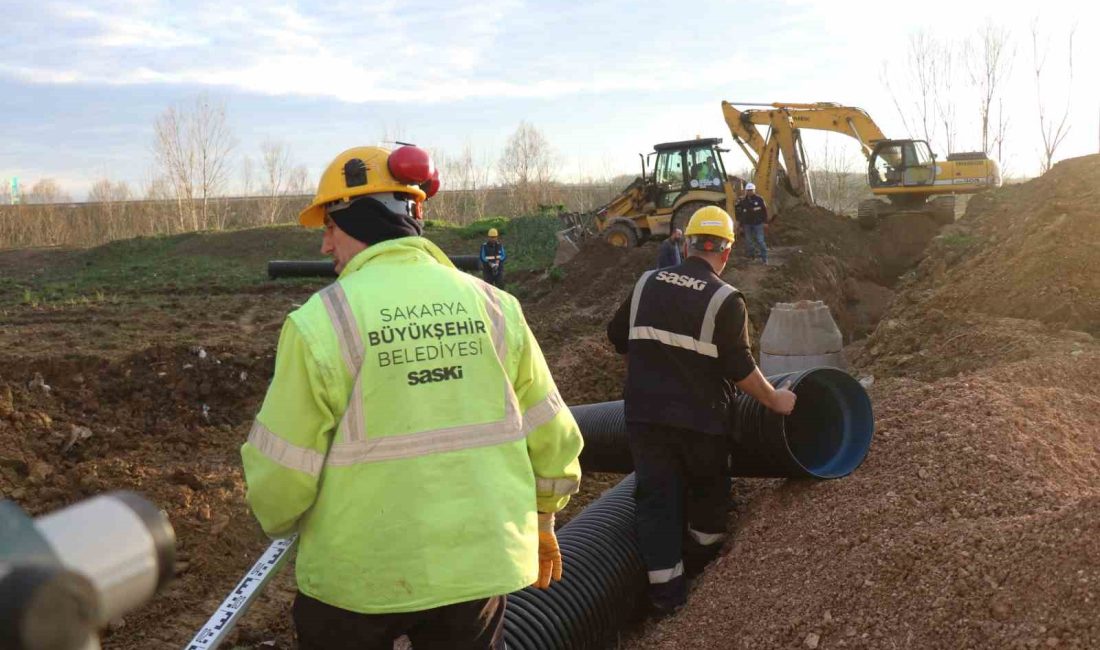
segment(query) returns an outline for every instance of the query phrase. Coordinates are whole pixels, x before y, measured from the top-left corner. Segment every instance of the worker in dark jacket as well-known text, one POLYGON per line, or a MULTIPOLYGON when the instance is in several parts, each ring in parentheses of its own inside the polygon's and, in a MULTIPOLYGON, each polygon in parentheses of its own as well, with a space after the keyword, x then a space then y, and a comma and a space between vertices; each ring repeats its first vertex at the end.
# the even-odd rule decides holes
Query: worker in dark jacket
POLYGON ((504 263, 506 259, 506 253, 503 245, 498 239, 499 234, 496 228, 491 228, 488 232, 488 240, 481 245, 480 252, 480 258, 484 280, 488 283, 498 287, 503 287, 504 263))
POLYGON ((733 398, 731 382, 776 413, 789 414, 796 404, 793 391, 772 387, 751 356, 745 300, 737 290, 720 279, 735 238, 732 220, 723 209, 710 205, 695 212, 685 232, 689 256, 680 266, 644 273, 607 327, 608 338, 619 353, 627 354, 627 376, 624 394, 626 425, 636 476, 636 530, 649 578, 651 603, 655 617, 666 616, 686 601, 685 559, 699 569, 717 555, 725 536, 730 487, 728 475, 727 412, 733 398), (685 522, 688 547, 684 547, 685 522))
POLYGON ((670 236, 660 244, 657 266, 658 270, 663 268, 675 266, 681 263, 682 259, 681 251, 682 237, 682 231, 678 228, 673 230, 670 236))
POLYGON ((768 253, 765 241, 765 225, 770 223, 768 208, 763 198, 755 192, 755 186, 752 182, 745 185, 745 193, 735 206, 735 212, 746 236, 748 253, 751 260, 757 253, 762 261, 766 266, 768 253))

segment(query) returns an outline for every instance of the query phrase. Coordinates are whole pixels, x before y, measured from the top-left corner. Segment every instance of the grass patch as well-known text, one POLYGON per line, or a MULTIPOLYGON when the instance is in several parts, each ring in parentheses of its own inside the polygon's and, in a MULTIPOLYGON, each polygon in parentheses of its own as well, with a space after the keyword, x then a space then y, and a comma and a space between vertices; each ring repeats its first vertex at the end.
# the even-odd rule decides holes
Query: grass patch
POLYGON ((978 236, 969 233, 958 231, 946 233, 940 236, 941 241, 943 245, 953 248, 967 248, 972 246, 981 240, 978 236))
MULTIPOLYGON (((320 231, 288 225, 218 232, 205 232, 121 240, 85 250, 62 249, 43 251, 32 264, 17 266, 0 278, 0 305, 42 306, 104 303, 128 294, 167 292, 232 292, 267 283, 267 261, 276 259, 297 260, 322 259, 320 231)), ((555 232, 560 228, 555 217, 536 216, 513 219, 495 218, 460 227, 433 221, 426 224, 425 235, 450 255, 476 254, 489 227, 499 228, 509 255, 508 268, 517 270, 542 269, 551 265, 556 248, 555 232)), ((308 278, 279 279, 278 283, 310 285, 324 281, 308 278)))

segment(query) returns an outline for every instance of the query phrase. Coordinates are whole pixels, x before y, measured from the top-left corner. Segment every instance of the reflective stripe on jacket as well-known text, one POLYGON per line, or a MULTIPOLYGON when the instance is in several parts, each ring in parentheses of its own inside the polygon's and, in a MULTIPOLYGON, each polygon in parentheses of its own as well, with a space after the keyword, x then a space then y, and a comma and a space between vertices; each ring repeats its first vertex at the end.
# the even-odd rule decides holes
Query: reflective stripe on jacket
POLYGON ((242 454, 250 504, 268 535, 301 534, 296 574, 301 592, 342 609, 365 613, 417 611, 510 592, 532 583, 537 575, 537 510, 555 513, 579 487, 581 433, 559 395, 540 351, 515 298, 455 269, 439 249, 423 238, 403 238, 371 246, 351 260, 339 279, 289 316, 280 339, 274 378, 242 454))
POLYGON ((627 354, 627 376, 624 389, 625 418, 627 422, 656 424, 722 435, 727 429, 727 410, 732 398, 731 382, 741 381, 754 370, 744 298, 737 290, 720 279, 706 261, 693 255, 676 267, 644 273, 608 325, 608 338, 619 352, 627 354))

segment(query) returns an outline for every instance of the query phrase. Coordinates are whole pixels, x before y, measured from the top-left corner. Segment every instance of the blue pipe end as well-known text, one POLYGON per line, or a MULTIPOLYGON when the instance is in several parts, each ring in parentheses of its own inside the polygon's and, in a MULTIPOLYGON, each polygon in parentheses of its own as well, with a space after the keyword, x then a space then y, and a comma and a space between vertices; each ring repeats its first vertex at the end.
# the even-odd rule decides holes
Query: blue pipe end
POLYGON ((858 468, 868 453, 874 430, 874 418, 870 399, 862 385, 850 375, 836 368, 822 367, 799 373, 792 388, 797 396, 796 407, 792 414, 783 418, 784 436, 790 456, 814 478, 829 479, 846 476, 858 468))

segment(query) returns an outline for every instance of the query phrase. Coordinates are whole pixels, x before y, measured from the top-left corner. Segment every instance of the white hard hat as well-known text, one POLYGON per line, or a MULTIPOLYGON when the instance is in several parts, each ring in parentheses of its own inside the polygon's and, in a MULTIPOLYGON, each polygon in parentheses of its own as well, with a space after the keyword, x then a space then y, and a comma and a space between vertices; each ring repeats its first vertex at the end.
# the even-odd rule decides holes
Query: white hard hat
POLYGON ((748 190, 755 191, 756 187, 755 184, 750 182, 750 183, 746 184, 745 189, 748 190))

